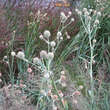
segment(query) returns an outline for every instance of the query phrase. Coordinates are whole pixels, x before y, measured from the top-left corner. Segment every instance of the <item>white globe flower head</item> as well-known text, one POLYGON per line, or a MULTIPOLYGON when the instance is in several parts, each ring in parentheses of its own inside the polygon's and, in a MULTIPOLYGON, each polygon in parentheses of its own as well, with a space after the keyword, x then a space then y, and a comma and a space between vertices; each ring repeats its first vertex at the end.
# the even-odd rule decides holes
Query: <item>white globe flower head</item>
POLYGON ((71 38, 70 35, 67 35, 67 39, 70 39, 71 38))
POLYGON ((51 35, 50 31, 49 30, 45 30, 44 32, 44 36, 45 38, 49 38, 51 35))
POLYGON ((93 43, 96 43, 97 42, 96 39, 93 39, 93 43))
POLYGON ((76 7, 75 11, 78 12, 79 11, 76 7))
POLYGON ((67 19, 67 16, 63 13, 65 12, 61 12, 60 15, 61 19, 61 23, 65 23, 67 19))
POLYGON ((83 11, 86 12, 87 12, 87 8, 83 8, 83 11))
POLYGON ((87 11, 86 10, 84 14, 87 16, 89 16, 89 12, 87 11))
POLYGON ((61 17, 65 16, 65 14, 66 13, 62 12, 60 14, 61 17))
POLYGON ((72 12, 70 10, 68 13, 68 16, 71 16, 72 14, 72 12))
POLYGON ((92 17, 88 16, 88 20, 91 20, 91 18, 92 17))
POLYGON ((38 57, 34 57, 36 58, 33 58, 33 63, 36 64, 36 63, 40 63, 40 59, 38 57))
POLYGON ((60 40, 63 40, 63 37, 60 37, 60 40))
POLYGON ((13 50, 11 53, 11 57, 12 55, 14 57, 16 54, 13 50))
POLYGON ((57 33, 57 38, 59 39, 62 35, 62 34, 59 30, 57 33))
POLYGON ((48 55, 48 59, 52 60, 54 57, 54 53, 53 52, 49 52, 48 55))
POLYGON ((76 12, 79 14, 77 15, 82 15, 82 12, 80 11, 76 12))
POLYGON ((97 14, 100 18, 101 15, 101 12, 97 12, 97 14))
POLYGON ((51 110, 58 110, 57 106, 55 105, 53 105, 53 109, 51 110))
POLYGON ((53 41, 49 44, 53 47, 55 47, 56 43, 53 41))
POLYGON ((42 34, 38 37, 42 40, 43 39, 43 35, 42 34))
POLYGON ((41 90, 40 93, 45 96, 47 95, 47 94, 45 90, 41 90))
POLYGON ((45 59, 46 57, 47 59, 47 52, 44 50, 43 49, 40 53, 40 57, 45 59))
POLYGON ((90 14, 93 10, 91 9, 89 9, 90 14))
POLYGON ((26 58, 25 57, 25 55, 23 51, 19 51, 17 54, 17 58, 18 57, 22 59, 26 58))
POLYGON ((76 20, 73 18, 71 18, 71 22, 74 22, 76 20))
POLYGON ((4 57, 3 59, 7 59, 9 57, 5 56, 4 57))
POLYGON ((96 26, 98 23, 99 25, 99 20, 97 18, 95 21, 96 26))
POLYGON ((44 76, 47 80, 50 76, 49 73, 44 73, 44 76))

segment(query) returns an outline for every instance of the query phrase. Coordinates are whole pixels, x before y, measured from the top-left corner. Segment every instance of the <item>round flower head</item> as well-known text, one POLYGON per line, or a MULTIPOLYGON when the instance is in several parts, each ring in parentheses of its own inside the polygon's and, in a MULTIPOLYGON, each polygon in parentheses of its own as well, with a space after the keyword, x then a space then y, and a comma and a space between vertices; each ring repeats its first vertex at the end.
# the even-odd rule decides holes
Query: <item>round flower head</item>
POLYGON ((5 56, 4 56, 3 60, 4 58, 5 60, 9 57, 5 56))
POLYGON ((74 105, 75 104, 78 104, 78 101, 77 100, 73 100, 74 105))
POLYGON ((38 37, 41 39, 43 39, 43 35, 42 34, 38 37))
POLYGON ((72 15, 72 12, 70 11, 67 13, 70 15, 72 15))
POLYGON ((60 40, 63 40, 63 37, 60 37, 60 40))
POLYGON ((63 35, 62 34, 59 30, 57 33, 57 38, 59 38, 63 35))
POLYGON ((49 44, 53 47, 55 47, 56 43, 53 41, 49 44))
POLYGON ((54 53, 53 52, 49 52, 48 55, 48 59, 53 59, 54 57, 54 53))
POLYGON ((88 20, 91 20, 91 18, 92 17, 88 16, 88 20))
POLYGON ((65 71, 61 71, 61 75, 65 75, 65 71))
POLYGON ((86 12, 87 10, 87 8, 83 8, 83 11, 86 12))
POLYGON ((47 52, 44 50, 43 49, 40 53, 40 57, 43 58, 47 58, 47 52))
POLYGON ((15 56, 16 54, 13 50, 11 53, 12 56, 15 56))
POLYGON ((54 105, 52 110, 58 110, 57 106, 55 105, 54 105))
POLYGON ((79 89, 82 90, 83 88, 82 84, 81 86, 80 84, 79 89))
POLYGON ((41 90, 40 93, 45 96, 47 95, 47 94, 45 90, 41 90))
POLYGON ((101 12, 97 12, 97 15, 100 16, 101 16, 101 12))
POLYGON ((76 20, 73 18, 71 18, 71 21, 74 22, 76 20))
POLYGON ((46 30, 44 32, 44 36, 45 38, 49 38, 51 35, 50 31, 46 30))
POLYGON ((93 39, 93 43, 96 43, 96 39, 93 39))
POLYGON ((75 11, 78 12, 79 11, 76 7, 75 11))
POLYGON ((17 53, 17 57, 21 58, 21 59, 25 58, 25 56, 24 52, 20 51, 17 53))
POLYGON ((69 18, 72 14, 71 10, 70 12, 69 10, 67 18, 69 18))
POLYGON ((80 11, 76 12, 79 14, 77 15, 82 15, 82 12, 80 11))
POLYGON ((93 10, 91 9, 89 9, 90 14, 93 10))
POLYGON ((44 77, 48 79, 50 77, 49 73, 44 73, 44 77))
POLYGON ((99 25, 99 20, 97 18, 95 21, 96 26, 98 23, 99 25))
POLYGON ((70 39, 70 35, 67 35, 67 39, 70 39))
POLYGON ((29 67, 27 70, 28 73, 31 73, 32 71, 31 67, 30 69, 29 67))
POLYGON ((84 14, 87 16, 89 15, 89 12, 87 11, 86 10, 84 14))
POLYGON ((64 24, 67 19, 67 16, 63 13, 65 12, 61 12, 60 15, 62 24, 63 22, 64 24))
POLYGON ((36 58, 33 58, 33 63, 35 64, 40 62, 40 59, 38 57, 34 57, 36 58))

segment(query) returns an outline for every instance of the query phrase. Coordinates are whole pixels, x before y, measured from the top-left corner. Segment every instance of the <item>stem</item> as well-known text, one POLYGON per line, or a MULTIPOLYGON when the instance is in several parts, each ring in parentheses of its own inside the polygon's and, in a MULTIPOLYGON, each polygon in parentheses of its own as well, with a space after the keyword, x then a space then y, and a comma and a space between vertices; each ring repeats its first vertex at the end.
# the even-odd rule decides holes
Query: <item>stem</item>
POLYGON ((91 55, 90 62, 90 74, 89 72, 91 80, 90 82, 91 88, 91 99, 92 107, 93 109, 94 99, 94 89, 93 91, 94 87, 93 72, 93 64, 92 66, 93 58, 93 48, 91 40, 91 34, 89 34, 89 38, 90 48, 91 55))

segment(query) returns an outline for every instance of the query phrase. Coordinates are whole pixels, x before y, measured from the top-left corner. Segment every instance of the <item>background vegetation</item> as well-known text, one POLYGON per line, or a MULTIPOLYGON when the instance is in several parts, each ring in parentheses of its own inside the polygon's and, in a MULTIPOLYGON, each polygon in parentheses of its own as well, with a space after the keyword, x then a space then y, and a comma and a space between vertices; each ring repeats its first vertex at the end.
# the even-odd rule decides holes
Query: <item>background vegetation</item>
MULTIPOLYGON (((80 110, 84 107, 84 110, 110 110, 110 79, 110 30, 109 32, 110 26, 110 2, 106 0, 85 0, 79 1, 80 5, 76 5, 77 1, 74 2, 70 1, 71 5, 69 8, 65 7, 55 7, 53 2, 50 2, 45 8, 42 4, 43 0, 38 1, 34 0, 30 1, 30 0, 25 1, 26 0, 6 0, 0 3, 0 73, 2 74, 0 77, 0 104, 4 104, 4 106, 0 105, 4 110, 10 107, 10 110, 14 110, 14 105, 17 110, 21 109, 17 106, 21 105, 20 106, 22 110, 26 104, 27 109, 32 106, 32 109, 34 110, 36 105, 38 102, 38 97, 39 92, 35 84, 39 77, 36 75, 33 80, 34 83, 27 81, 28 74, 27 70, 30 65, 16 58, 14 59, 11 55, 12 50, 13 52, 23 51, 27 60, 32 61, 32 57, 39 56, 39 51, 47 49, 46 45, 39 37, 45 30, 49 30, 53 36, 49 40, 54 40, 59 27, 60 19, 60 13, 58 13, 63 11, 67 16, 69 10, 72 12, 72 16, 68 19, 67 24, 74 16, 75 21, 66 28, 63 33, 67 31, 70 36, 70 39, 66 39, 66 35, 64 35, 64 39, 60 47, 56 52, 53 64, 54 64, 55 69, 52 70, 56 73, 55 78, 56 81, 60 77, 58 73, 62 70, 64 70, 66 74, 67 80, 67 87, 63 88, 58 86, 64 93, 65 97, 73 93, 78 90, 81 94, 74 97, 66 97, 68 107, 67 105, 64 110, 80 110), (90 93, 91 88, 90 77, 89 73, 91 68, 86 67, 90 64, 86 62, 91 58, 90 53, 91 55, 91 49, 89 45, 89 39, 86 35, 82 22, 79 17, 75 11, 75 9, 83 10, 83 8, 91 9, 98 12, 101 12, 101 16, 99 19, 99 27, 95 35, 96 42, 94 50, 94 63, 92 64, 93 68, 93 80, 94 102, 92 107, 91 104, 91 97, 90 93), (21 98, 26 99, 22 102, 19 96, 13 96, 14 92, 19 89, 15 90, 12 85, 20 85, 21 82, 30 88, 25 88, 21 87, 21 98), (83 86, 83 88, 79 91, 79 86, 83 86), (39 11, 40 9, 40 14, 41 15, 37 16, 39 11), (9 88, 8 93, 5 87, 9 88), (5 95, 4 96, 3 91, 5 91, 5 95), (28 98, 24 98, 25 95, 28 98), (12 104, 6 104, 7 102, 12 104)), ((43 108, 41 105, 45 105, 44 101, 39 104, 41 110, 50 110, 48 106, 43 108)), ((33 69, 36 69, 32 67, 33 71, 37 73, 38 72, 33 69)), ((61 104, 59 110, 63 109, 61 104)))

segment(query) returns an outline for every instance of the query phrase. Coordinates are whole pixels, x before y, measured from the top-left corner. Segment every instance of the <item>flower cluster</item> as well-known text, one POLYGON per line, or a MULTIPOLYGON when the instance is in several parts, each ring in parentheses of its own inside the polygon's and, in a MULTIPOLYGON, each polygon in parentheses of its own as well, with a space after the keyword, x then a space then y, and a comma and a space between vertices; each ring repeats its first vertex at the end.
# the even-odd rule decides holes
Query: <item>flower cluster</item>
POLYGON ((95 10, 91 9, 83 8, 83 10, 81 11, 77 9, 75 9, 75 10, 80 17, 81 20, 83 24, 83 28, 84 27, 86 32, 89 33, 93 33, 91 32, 95 29, 94 28, 98 27, 99 23, 99 19, 101 16, 101 12, 99 12, 95 10))
MULTIPOLYGON (((15 57, 20 59, 28 63, 27 69, 26 73, 29 74, 28 77, 29 75, 28 79, 31 79, 36 76, 34 75, 37 73, 38 80, 36 79, 38 83, 37 84, 38 87, 40 92, 39 93, 40 98, 42 98, 44 100, 43 98, 48 98, 52 100, 53 109, 56 110, 57 110, 56 101, 61 101, 61 102, 63 106, 65 105, 65 101, 64 100, 62 91, 57 89, 56 84, 55 78, 55 74, 53 70, 53 68, 55 53, 60 44, 63 41, 64 37, 63 38, 64 34, 67 36, 67 39, 71 39, 67 31, 66 33, 63 32, 66 27, 73 22, 74 22, 74 18, 71 18, 71 19, 69 23, 65 25, 64 24, 67 20, 72 14, 72 12, 68 12, 68 13, 67 17, 64 12, 61 12, 60 16, 61 24, 56 34, 56 38, 53 40, 52 41, 50 40, 52 35, 49 30, 45 30, 40 36, 39 34, 39 38, 47 44, 48 49, 46 50, 42 50, 39 52, 39 56, 32 58, 32 60, 30 60, 26 59, 26 57, 25 52, 21 51, 18 51, 17 53, 13 51, 11 53, 12 57, 15 57)), ((66 76, 64 71, 61 71, 60 81, 59 81, 62 86, 62 87, 66 87, 66 76)), ((27 86, 21 82, 20 81, 20 85, 18 85, 22 88, 26 88, 27 86)), ((30 82, 32 81, 27 81, 30 82)))

